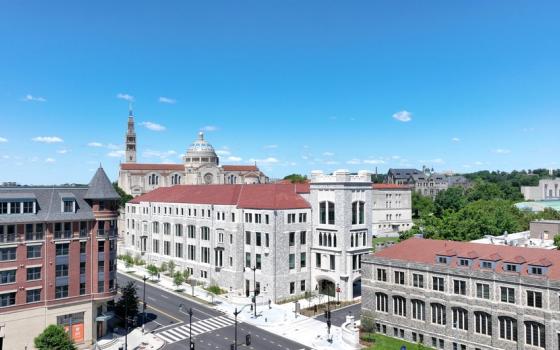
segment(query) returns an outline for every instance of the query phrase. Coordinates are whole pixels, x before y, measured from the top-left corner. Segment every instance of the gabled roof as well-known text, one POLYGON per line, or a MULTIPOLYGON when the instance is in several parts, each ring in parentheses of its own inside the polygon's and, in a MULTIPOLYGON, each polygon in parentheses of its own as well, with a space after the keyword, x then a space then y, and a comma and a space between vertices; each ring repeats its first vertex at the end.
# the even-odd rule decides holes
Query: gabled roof
POLYGON ((115 200, 120 198, 106 174, 101 166, 97 170, 94 176, 88 185, 88 189, 84 197, 86 199, 115 200))
MULTIPOLYGON (((377 259, 386 259, 407 262, 420 263, 430 265, 436 265, 436 255, 448 254, 452 251, 456 252, 457 256, 469 255, 473 251, 480 255, 471 268, 476 269, 480 268, 479 260, 488 260, 496 262, 496 267, 493 272, 500 273, 511 273, 503 270, 503 266, 505 262, 513 262, 525 265, 519 273, 525 276, 529 275, 526 266, 531 265, 544 266, 548 267, 548 271, 545 276, 552 280, 560 281, 560 252, 557 250, 550 250, 546 249, 496 245, 467 242, 425 239, 419 238, 411 238, 400 243, 396 244, 372 255, 377 259)), ((455 261, 450 264, 452 268, 457 266, 455 261)))
POLYGON ((246 172, 255 171, 259 171, 259 169, 257 166, 253 165, 222 165, 223 170, 226 171, 242 171, 246 172))
POLYGON ((410 190, 412 187, 408 185, 396 184, 376 183, 375 183, 371 185, 373 189, 382 190, 388 190, 392 189, 399 190, 410 190))
POLYGON ((186 167, 182 164, 161 164, 139 163, 121 163, 121 170, 140 170, 151 171, 149 170, 156 171, 184 171, 186 167))
POLYGON ((140 196, 133 199, 130 203, 137 204, 144 202, 179 203, 226 205, 234 205, 239 208, 250 209, 303 209, 310 208, 309 203, 301 196, 296 191, 296 187, 292 185, 276 184, 222 184, 218 185, 179 185, 171 187, 162 187, 140 196))

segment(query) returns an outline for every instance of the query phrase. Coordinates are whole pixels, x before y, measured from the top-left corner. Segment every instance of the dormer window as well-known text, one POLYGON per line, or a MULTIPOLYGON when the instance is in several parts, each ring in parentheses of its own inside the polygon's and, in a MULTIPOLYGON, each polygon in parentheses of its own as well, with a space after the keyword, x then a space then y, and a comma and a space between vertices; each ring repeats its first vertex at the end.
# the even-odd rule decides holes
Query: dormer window
POLYGON ((493 265, 494 263, 490 261, 481 261, 480 266, 483 269, 493 269, 494 267, 493 265))
POLYGON ((21 212, 21 207, 20 202, 10 202, 10 213, 13 214, 20 214, 21 212))
POLYGON ((32 201, 24 201, 23 204, 23 213, 34 213, 34 202, 32 201))
POLYGON ((450 258, 445 256, 438 256, 437 258, 437 262, 441 264, 448 264, 450 260, 450 258))
POLYGON ((471 263, 471 259, 468 259, 463 258, 459 259, 458 265, 464 267, 469 267, 471 263))
POLYGON ((507 263, 504 266, 504 271, 511 272, 519 272, 519 265, 515 264, 511 264, 507 263))
POLYGON ((7 214, 8 212, 8 203, 6 202, 0 202, 0 214, 7 214))
POLYGON ((528 270, 529 274, 536 275, 543 275, 543 269, 542 267, 534 266, 530 266, 528 270))
POLYGON ((66 213, 71 213, 75 212, 75 201, 73 200, 64 200, 63 203, 63 212, 66 213))

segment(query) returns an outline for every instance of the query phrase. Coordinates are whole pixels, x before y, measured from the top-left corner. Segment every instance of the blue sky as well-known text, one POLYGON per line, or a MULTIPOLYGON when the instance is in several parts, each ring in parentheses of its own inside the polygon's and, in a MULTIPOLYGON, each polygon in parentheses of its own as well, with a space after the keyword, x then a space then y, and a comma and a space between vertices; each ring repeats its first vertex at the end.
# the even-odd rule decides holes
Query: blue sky
POLYGON ((117 177, 128 112, 128 98, 133 98, 137 124, 139 162, 180 162, 180 156, 203 128, 225 164, 255 162, 272 177, 320 169, 328 172, 340 168, 386 171, 390 167, 420 167, 425 164, 442 171, 468 172, 480 169, 520 169, 557 166, 560 128, 560 2, 556 1, 466 1, 94 1, 9 1, 0 7, 0 181, 40 184, 88 181, 100 162, 113 180, 117 177))

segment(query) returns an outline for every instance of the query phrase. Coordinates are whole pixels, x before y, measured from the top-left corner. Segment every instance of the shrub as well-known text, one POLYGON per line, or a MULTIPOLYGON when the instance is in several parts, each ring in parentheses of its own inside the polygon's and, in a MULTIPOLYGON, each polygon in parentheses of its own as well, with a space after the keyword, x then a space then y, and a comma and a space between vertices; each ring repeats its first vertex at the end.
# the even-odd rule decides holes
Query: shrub
POLYGON ((170 276, 174 276, 176 264, 175 263, 172 259, 168 264, 168 271, 170 276))
POLYGON ((206 288, 205 289, 209 292, 217 295, 224 294, 226 291, 222 289, 217 285, 213 284, 214 285, 211 285, 206 288))
POLYGON ((162 272, 166 272, 168 269, 168 264, 166 262, 162 262, 159 269, 162 272))

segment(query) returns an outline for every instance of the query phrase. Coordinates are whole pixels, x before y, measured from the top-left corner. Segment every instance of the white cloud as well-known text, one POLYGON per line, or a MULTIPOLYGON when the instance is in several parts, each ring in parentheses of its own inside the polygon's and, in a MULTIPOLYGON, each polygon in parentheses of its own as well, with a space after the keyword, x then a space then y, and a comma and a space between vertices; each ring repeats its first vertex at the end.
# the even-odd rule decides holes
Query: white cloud
POLYGON ((171 104, 175 104, 176 102, 176 100, 171 98, 165 97, 159 97, 158 101, 161 103, 171 104))
POLYGON ((217 155, 222 156, 228 156, 232 153, 228 150, 224 149, 220 149, 215 151, 217 155))
POLYGON ((159 158, 163 160, 168 160, 169 157, 177 155, 177 152, 173 150, 164 151, 150 150, 148 149, 142 153, 142 156, 146 158, 159 158))
POLYGON ((66 149, 62 149, 55 151, 59 154, 67 154, 69 151, 66 149))
POLYGON ((155 123, 147 121, 148 122, 145 122, 139 123, 143 126, 150 130, 155 131, 162 131, 166 130, 165 126, 155 123))
POLYGON ((441 164, 445 163, 443 159, 439 158, 435 158, 437 159, 433 159, 429 162, 436 164, 441 164))
POLYGON ((483 165, 483 162, 479 161, 475 161, 474 164, 476 165, 480 165, 478 166, 483 165))
POLYGON ((32 139, 33 141, 43 143, 60 143, 64 141, 59 137, 55 136, 54 136, 39 136, 32 139))
POLYGON ((329 151, 325 152, 324 151, 323 156, 330 157, 334 156, 335 154, 332 152, 327 152, 329 151))
POLYGON ((266 145, 262 148, 267 149, 274 149, 278 148, 278 145, 274 144, 269 144, 271 145, 266 145))
POLYGON ((46 102, 47 100, 43 97, 38 96, 34 96, 30 94, 28 94, 22 98, 22 101, 29 102, 46 102))
POLYGON ((509 154, 510 152, 510 150, 508 149, 502 149, 501 148, 493 150, 494 153, 499 154, 509 154))
POLYGON ((405 110, 403 110, 393 114, 392 117, 397 120, 403 122, 407 122, 411 120, 412 120, 412 113, 405 110))
POLYGON ((89 142, 87 145, 90 147, 103 147, 103 144, 99 142, 89 142))
POLYGON ((54 163, 56 160, 53 158, 46 158, 45 161, 47 163, 54 163))
POLYGON ((240 157, 234 156, 230 156, 226 159, 229 161, 236 162, 242 161, 242 158, 240 157))
POLYGON ((9 155, 2 155, 3 156, 0 158, 5 159, 7 160, 11 158, 9 155))
POLYGON ((332 160, 328 160, 324 162, 327 165, 335 165, 340 163, 337 161, 332 160))
POLYGON ((451 140, 454 142, 460 142, 460 138, 456 137, 453 137, 451 140))
POLYGON ((345 163, 353 165, 361 164, 361 160, 359 159, 354 158, 354 159, 349 160, 345 163))
POLYGON ((373 164, 375 165, 380 164, 384 164, 385 162, 384 160, 380 159, 367 159, 363 161, 363 163, 368 164, 373 164))
POLYGON ((393 158, 391 159, 397 160, 401 158, 400 156, 396 155, 390 157, 393 158))
POLYGON ((120 158, 124 156, 125 155, 125 151, 123 150, 115 150, 108 153, 107 156, 116 158, 120 158))
POLYGON ((109 143, 108 145, 107 143, 106 147, 109 149, 115 150, 117 149, 121 149, 122 147, 122 146, 109 143))
POLYGON ((249 159, 250 164, 251 163, 255 163, 268 164, 275 164, 279 162, 280 161, 276 158, 272 157, 266 157, 268 158, 260 159, 249 159))
POLYGON ((0 143, 7 143, 8 141, 8 139, 3 137, 0 137, 0 143))
POLYGON ((134 97, 131 95, 124 93, 118 93, 116 97, 119 99, 122 99, 127 101, 132 102, 134 101, 134 97))
POLYGON ((219 129, 215 126, 211 125, 208 125, 203 127, 199 130, 209 132, 217 131, 219 129))

